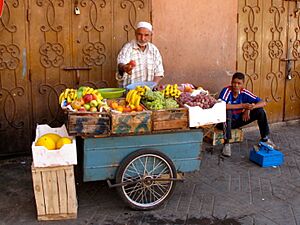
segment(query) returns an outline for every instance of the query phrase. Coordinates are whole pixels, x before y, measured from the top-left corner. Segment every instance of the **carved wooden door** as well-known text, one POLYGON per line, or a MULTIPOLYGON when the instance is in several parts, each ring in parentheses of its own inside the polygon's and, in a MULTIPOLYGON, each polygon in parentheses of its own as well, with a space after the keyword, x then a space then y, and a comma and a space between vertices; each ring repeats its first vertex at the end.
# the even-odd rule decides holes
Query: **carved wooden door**
POLYGON ((246 0, 244 1, 239 1, 239 6, 238 25, 239 29, 238 34, 238 70, 244 72, 247 76, 246 87, 251 90, 256 94, 265 99, 268 103, 266 108, 268 115, 270 121, 274 122, 293 119, 300 118, 300 66, 299 62, 300 50, 299 43, 300 39, 299 34, 300 27, 299 23, 300 19, 300 2, 293 0, 246 0))
POLYGON ((29 152, 36 124, 48 124, 53 127, 62 125, 66 118, 58 105, 58 97, 61 91, 68 87, 77 87, 81 85, 88 85, 93 87, 116 86, 115 75, 117 54, 123 44, 134 37, 134 27, 137 21, 142 20, 150 21, 151 0, 29 0, 27 5, 17 0, 4 1, 6 5, 0 25, 0 82, 0 106, 5 110, 0 112, 0 132, 1 137, 0 148, 0 155, 19 152, 29 152))

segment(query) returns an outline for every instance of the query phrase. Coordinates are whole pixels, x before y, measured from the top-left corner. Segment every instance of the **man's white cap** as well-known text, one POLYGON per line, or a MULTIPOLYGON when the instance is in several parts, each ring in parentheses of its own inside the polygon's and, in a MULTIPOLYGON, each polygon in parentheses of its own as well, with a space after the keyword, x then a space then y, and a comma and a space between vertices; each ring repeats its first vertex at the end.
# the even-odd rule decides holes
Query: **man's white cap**
POLYGON ((147 22, 141 21, 142 22, 138 22, 136 27, 137 29, 140 28, 145 28, 151 31, 152 33, 152 25, 151 24, 147 22))

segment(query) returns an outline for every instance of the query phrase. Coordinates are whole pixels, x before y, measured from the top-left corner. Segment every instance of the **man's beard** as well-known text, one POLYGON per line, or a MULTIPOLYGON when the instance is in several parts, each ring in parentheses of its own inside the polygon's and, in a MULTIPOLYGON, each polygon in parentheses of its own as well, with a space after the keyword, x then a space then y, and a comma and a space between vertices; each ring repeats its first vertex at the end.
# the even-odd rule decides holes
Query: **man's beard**
POLYGON ((137 42, 138 45, 142 47, 144 47, 149 43, 147 42, 145 43, 137 42))

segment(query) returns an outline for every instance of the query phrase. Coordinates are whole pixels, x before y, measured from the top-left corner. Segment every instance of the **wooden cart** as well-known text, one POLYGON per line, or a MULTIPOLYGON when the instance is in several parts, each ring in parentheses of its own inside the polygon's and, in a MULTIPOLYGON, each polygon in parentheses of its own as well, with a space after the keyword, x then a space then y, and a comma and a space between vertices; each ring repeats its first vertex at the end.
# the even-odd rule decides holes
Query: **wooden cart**
POLYGON ((141 210, 148 210, 153 209, 163 204, 165 200, 170 197, 174 189, 176 181, 183 180, 176 174, 196 171, 200 169, 201 156, 200 158, 203 137, 203 133, 201 129, 195 129, 164 133, 147 134, 130 136, 112 136, 99 138, 87 137, 83 139, 83 179, 85 182, 90 181, 107 180, 110 187, 116 187, 121 197, 131 208, 141 210))

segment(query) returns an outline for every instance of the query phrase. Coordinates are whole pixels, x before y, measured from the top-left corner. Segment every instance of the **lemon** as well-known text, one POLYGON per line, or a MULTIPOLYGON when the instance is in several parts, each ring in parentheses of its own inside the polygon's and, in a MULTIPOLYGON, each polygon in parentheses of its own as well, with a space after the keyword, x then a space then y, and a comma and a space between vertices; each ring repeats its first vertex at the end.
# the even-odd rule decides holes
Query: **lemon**
POLYGON ((43 146, 49 150, 54 150, 56 149, 56 145, 54 140, 52 138, 45 136, 41 136, 37 141, 35 145, 38 146, 43 146))
POLYGON ((61 137, 56 143, 56 149, 60 149, 64 144, 71 144, 72 142, 72 140, 70 138, 66 137, 61 137))
POLYGON ((43 135, 40 137, 45 137, 43 136, 51 138, 55 143, 61 138, 61 136, 55 133, 48 133, 43 135))

